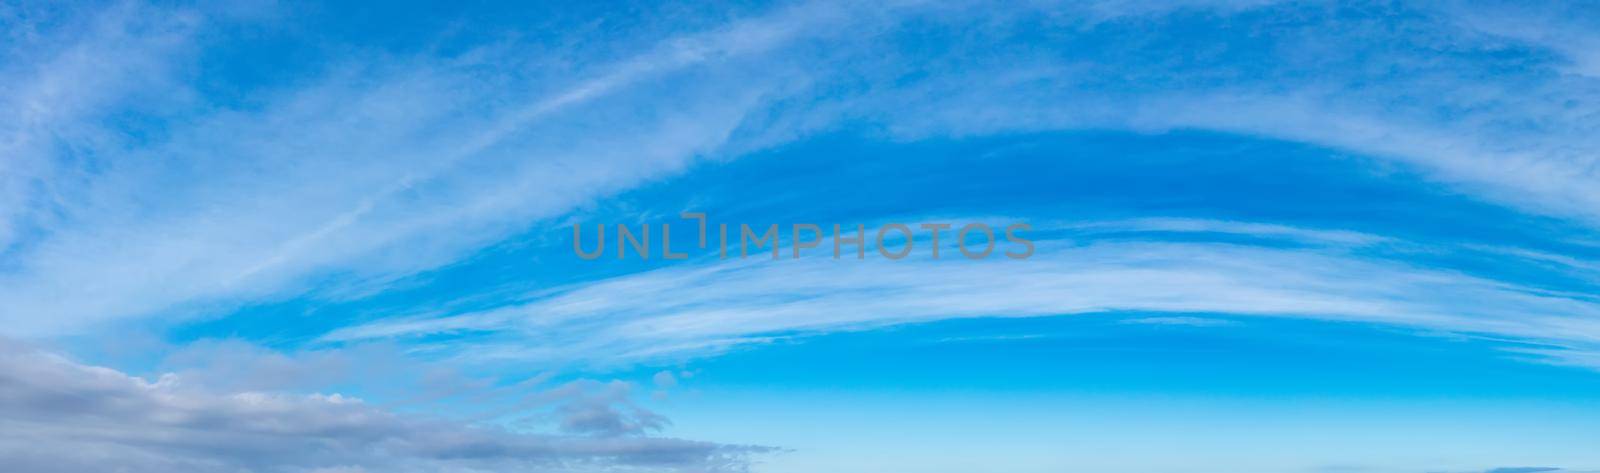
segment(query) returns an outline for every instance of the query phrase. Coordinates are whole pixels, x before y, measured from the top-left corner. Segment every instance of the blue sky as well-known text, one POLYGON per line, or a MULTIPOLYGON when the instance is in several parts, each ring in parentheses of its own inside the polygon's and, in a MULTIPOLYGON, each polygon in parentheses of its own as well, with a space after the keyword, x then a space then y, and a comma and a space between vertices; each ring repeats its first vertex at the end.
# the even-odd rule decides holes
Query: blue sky
POLYGON ((1600 471, 1600 162, 1600 10, 1588 4, 1204 2, 590 2, 360 3, 6 2, 0 5, 0 402, 0 458, 20 471, 377 472, 641 471, 870 472, 1467 472, 1600 471), (950 229, 937 244, 919 229, 907 259, 831 257, 830 229, 928 223, 1029 224, 1030 257, 962 258, 950 229), (668 225, 685 259, 581 258, 573 252, 573 227, 668 225), (782 258, 727 258, 698 247, 687 212, 704 212, 710 224, 780 225, 782 258), (822 245, 793 257, 795 223, 823 228, 822 245))

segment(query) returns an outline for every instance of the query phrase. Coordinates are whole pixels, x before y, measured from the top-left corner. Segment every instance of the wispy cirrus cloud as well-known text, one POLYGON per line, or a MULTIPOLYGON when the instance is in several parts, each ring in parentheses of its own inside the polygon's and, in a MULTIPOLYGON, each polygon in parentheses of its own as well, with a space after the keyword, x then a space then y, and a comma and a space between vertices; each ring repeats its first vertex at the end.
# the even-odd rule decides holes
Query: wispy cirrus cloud
MULTIPOLYGON (((465 54, 367 58, 342 57, 290 88, 267 84, 251 90, 249 107, 217 102, 187 90, 202 110, 165 119, 161 135, 114 145, 74 140, 80 151, 65 153, 39 128, 15 128, 13 143, 33 143, 9 162, 51 171, 12 173, 7 188, 6 232, 27 227, 29 240, 5 253, 4 316, 20 334, 69 333, 103 321, 139 316, 226 312, 237 304, 303 293, 365 294, 395 279, 450 263, 539 221, 654 178, 673 175, 706 156, 735 156, 855 122, 903 139, 1084 128, 1151 129, 1194 128, 1276 137, 1348 149, 1416 166, 1440 182, 1532 211, 1589 220, 1600 207, 1593 185, 1595 82, 1590 77, 1563 75, 1549 51, 1460 25, 1460 18, 1422 8, 1388 7, 1407 28, 1386 28, 1357 10, 1250 2, 1195 3, 1166 9, 1114 2, 1083 7, 817 2, 775 7, 699 31, 676 31, 668 21, 641 29, 658 39, 606 38, 629 46, 630 54, 543 61, 537 48, 512 41, 476 48, 465 54), (1044 34, 1028 48, 1016 48, 1007 38, 1044 34), (1382 48, 1400 41, 1437 54, 1382 48), (1340 37, 1351 47, 1335 49, 1320 39, 1340 37), (1216 34, 1181 35, 1193 27, 1216 34)), ((123 50, 45 48, 21 62, 59 73, 11 76, 21 92, 66 83, 115 95, 152 93, 136 79, 116 88, 100 82, 120 75, 71 66, 74 58, 154 58, 132 64, 180 63, 201 41, 183 36, 149 45, 118 40, 125 28, 86 29, 83 44, 118 44, 123 50)), ((67 113, 57 121, 104 135, 126 132, 104 122, 67 113)), ((72 110, 78 95, 24 94, 59 101, 18 110, 72 110)), ((40 121, 12 114, 7 122, 40 121)))
MULTIPOLYGON (((540 73, 539 82, 523 82, 515 78, 545 64, 480 71, 503 55, 351 61, 336 72, 293 90, 261 90, 264 104, 249 110, 220 109, 172 123, 161 139, 128 147, 89 149, 98 158, 59 172, 79 179, 50 178, 51 183, 72 186, 53 193, 20 184, 6 188, 18 201, 7 209, 55 215, 50 219, 15 217, 6 220, 35 228, 29 245, 9 252, 0 298, 9 301, 3 315, 22 333, 62 333, 97 321, 218 302, 270 296, 305 286, 306 278, 331 271, 351 274, 355 281, 390 278, 443 264, 526 225, 645 179, 681 168, 696 156, 716 150, 764 94, 805 76, 755 76, 749 68, 772 61, 756 55, 789 42, 810 24, 838 15, 824 8, 804 5, 708 31, 673 35, 627 59, 540 73), (46 211, 33 202, 44 194, 57 198, 46 211), (672 95, 654 93, 665 86, 672 95)), ((101 72, 70 69, 18 82, 96 88, 101 72)), ((61 154, 42 142, 22 158, 59 167, 74 165, 73 154, 61 154)), ((72 125, 115 134, 103 124, 84 119, 72 125)), ((37 130, 16 135, 38 141, 49 135, 37 130)), ((62 58, 96 53, 70 50, 62 58)), ((37 108, 53 110, 62 104, 40 103, 37 108)))
POLYGON ((81 153, 96 146, 115 146, 123 138, 95 124, 116 113, 144 109, 139 102, 181 83, 180 62, 173 57, 186 52, 203 19, 192 12, 166 10, 130 2, 95 8, 91 6, 22 2, 0 6, 0 25, 4 25, 5 39, 0 48, 0 148, 0 238, 0 257, 16 254, 25 239, 58 221, 64 199, 88 176, 70 163, 81 153))
MULTIPOLYGON (((391 319, 336 330, 323 338, 329 343, 446 335, 421 344, 450 353, 466 339, 474 348, 459 355, 474 359, 526 359, 569 362, 705 355, 738 345, 792 335, 955 318, 1044 316, 1106 312, 1218 313, 1380 323, 1434 330, 1495 335, 1591 350, 1600 342, 1600 305, 1589 298, 1353 253, 1346 233, 1243 223, 1184 220, 1182 225, 1142 225, 1161 233, 1262 230, 1256 237, 1294 241, 1311 246, 1279 247, 1213 242, 1151 241, 1137 238, 1091 237, 1107 228, 1139 228, 1124 222, 1076 225, 1086 232, 1037 242, 1037 253, 1028 259, 963 260, 953 245, 944 249, 945 259, 917 258, 895 261, 873 255, 866 260, 835 261, 826 255, 796 259, 708 260, 577 285, 561 291, 525 295, 530 302, 450 316, 391 319)), ((1194 317, 1163 317, 1155 321, 1200 323, 1194 317)), ((1358 245, 1383 238, 1354 238, 1358 245)))

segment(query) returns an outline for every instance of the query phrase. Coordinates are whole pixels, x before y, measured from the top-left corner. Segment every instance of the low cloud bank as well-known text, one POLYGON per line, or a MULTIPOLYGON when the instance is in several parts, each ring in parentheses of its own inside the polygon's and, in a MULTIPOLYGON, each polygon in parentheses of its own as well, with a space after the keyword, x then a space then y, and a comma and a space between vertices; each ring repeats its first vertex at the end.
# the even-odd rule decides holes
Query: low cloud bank
MULTIPOLYGON (((154 382, 106 368, 85 365, 14 342, 0 340, 0 458, 6 458, 7 471, 26 473, 99 471, 140 472, 316 472, 621 471, 704 472, 747 471, 751 455, 771 449, 637 435, 592 434, 596 429, 611 433, 622 428, 609 424, 593 424, 580 435, 530 434, 390 412, 341 395, 297 395, 251 391, 220 393, 186 385, 181 376, 167 374, 154 382)), ((590 413, 605 410, 587 405, 590 413)))

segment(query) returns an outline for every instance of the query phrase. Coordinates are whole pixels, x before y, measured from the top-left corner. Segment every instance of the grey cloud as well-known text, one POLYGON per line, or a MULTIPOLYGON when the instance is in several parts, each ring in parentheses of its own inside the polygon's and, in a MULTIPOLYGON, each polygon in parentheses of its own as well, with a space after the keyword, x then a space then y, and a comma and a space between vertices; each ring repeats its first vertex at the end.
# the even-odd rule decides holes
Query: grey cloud
POLYGON ((635 436, 662 429, 671 424, 668 419, 634 403, 630 399, 634 386, 629 383, 618 381, 605 383, 589 380, 581 380, 568 383, 550 391, 554 406, 553 415, 562 431, 573 434, 590 435, 606 437, 635 436))
MULTIPOLYGON (((298 395, 258 392, 215 393, 187 384, 179 375, 169 375, 152 382, 106 368, 82 365, 52 354, 0 340, 0 458, 11 472, 34 473, 94 471, 153 472, 454 471, 745 471, 749 456, 768 449, 638 435, 641 431, 665 421, 651 413, 607 411, 615 397, 626 393, 613 386, 596 398, 581 398, 580 408, 567 412, 574 431, 619 435, 577 436, 525 433, 395 413, 340 395, 298 395)), ((571 395, 588 394, 593 385, 573 387, 571 395)))

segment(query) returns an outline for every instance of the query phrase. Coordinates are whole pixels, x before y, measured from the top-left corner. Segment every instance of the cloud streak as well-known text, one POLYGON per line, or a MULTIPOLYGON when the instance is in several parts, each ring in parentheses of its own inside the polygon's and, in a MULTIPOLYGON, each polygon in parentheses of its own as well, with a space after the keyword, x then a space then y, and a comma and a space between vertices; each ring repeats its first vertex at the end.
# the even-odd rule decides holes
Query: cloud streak
MULTIPOLYGON (((1043 316, 1107 312, 1218 313, 1380 323, 1427 329, 1496 335, 1591 350, 1600 345, 1600 303, 1577 295, 1555 293, 1460 273, 1415 267, 1400 261, 1362 256, 1341 242, 1384 241, 1377 237, 1352 238, 1349 233, 1230 222, 1154 220, 1168 224, 1131 226, 1124 222, 1076 225, 1087 233, 1037 242, 1038 252, 1027 260, 960 258, 954 247, 944 248, 945 259, 915 258, 892 262, 874 255, 866 260, 835 261, 825 256, 779 260, 708 260, 578 285, 561 291, 525 295, 532 302, 451 316, 385 320, 330 332, 323 340, 335 342, 445 335, 470 336, 474 348, 463 356, 572 362, 599 357, 618 360, 712 354, 732 346, 791 335, 954 318, 1043 316), (1261 231, 1254 236, 1309 245, 1288 248, 1211 242, 1171 242, 1089 236, 1106 228, 1133 228, 1141 226, 1162 231, 1261 231)), ((457 342, 448 336, 434 348, 448 352, 457 342)))

